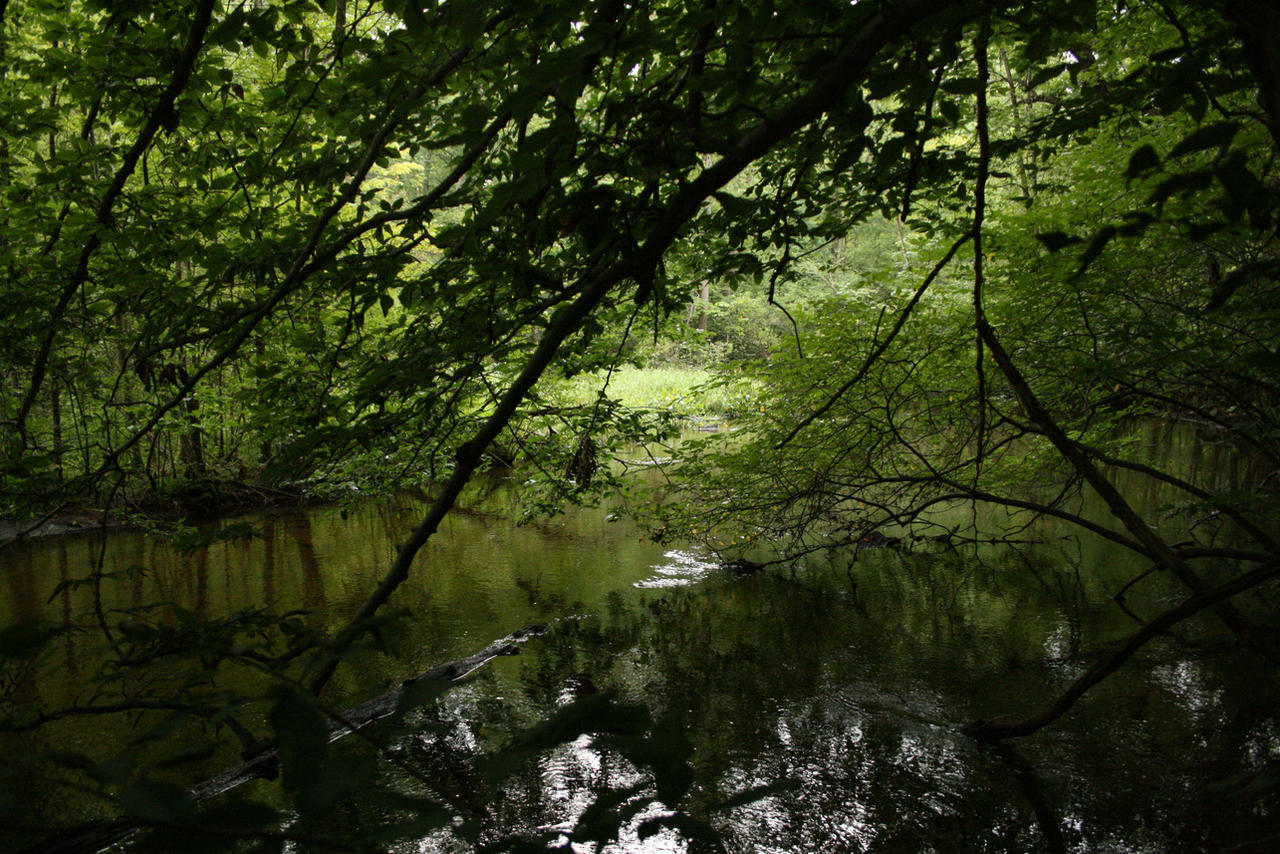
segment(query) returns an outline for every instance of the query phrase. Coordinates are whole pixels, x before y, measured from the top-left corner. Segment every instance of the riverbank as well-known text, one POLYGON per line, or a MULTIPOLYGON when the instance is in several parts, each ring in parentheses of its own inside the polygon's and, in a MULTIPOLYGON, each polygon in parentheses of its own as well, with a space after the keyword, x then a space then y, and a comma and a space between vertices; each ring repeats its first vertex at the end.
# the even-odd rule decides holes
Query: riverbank
POLYGON ((64 506, 30 519, 0 518, 0 546, 22 539, 64 536, 135 526, 144 521, 157 523, 202 522, 233 514, 276 507, 299 506, 325 502, 326 498, 312 494, 298 486, 279 486, 227 480, 202 479, 184 484, 166 493, 153 495, 116 509, 87 506, 64 506))

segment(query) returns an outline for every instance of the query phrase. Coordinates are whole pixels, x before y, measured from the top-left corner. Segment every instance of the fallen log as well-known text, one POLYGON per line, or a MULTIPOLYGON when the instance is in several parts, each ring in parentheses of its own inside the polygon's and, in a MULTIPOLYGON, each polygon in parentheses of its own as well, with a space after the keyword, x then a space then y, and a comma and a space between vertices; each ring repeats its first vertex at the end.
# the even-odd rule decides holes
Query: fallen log
MULTIPOLYGON (((453 683, 461 680, 495 658, 520 653, 519 645, 531 638, 547 633, 548 624, 537 624, 517 630, 469 656, 447 662, 406 680, 389 692, 349 708, 329 722, 329 742, 335 741, 395 712, 408 692, 425 683, 453 683)), ((111 820, 93 820, 64 829, 31 846, 22 849, 16 854, 95 854, 127 840, 147 825, 129 818, 111 820)), ((280 761, 273 739, 258 743, 254 754, 240 764, 193 787, 187 794, 196 802, 208 800, 253 780, 275 778, 280 761)))

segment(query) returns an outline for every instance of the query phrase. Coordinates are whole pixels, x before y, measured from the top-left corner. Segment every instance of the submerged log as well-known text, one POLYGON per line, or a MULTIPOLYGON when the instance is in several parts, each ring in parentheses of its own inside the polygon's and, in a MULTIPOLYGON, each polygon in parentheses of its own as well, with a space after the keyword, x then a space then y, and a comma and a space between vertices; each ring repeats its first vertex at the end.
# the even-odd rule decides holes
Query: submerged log
POLYGON ((738 576, 744 576, 753 575, 760 572, 765 568, 766 564, 753 561, 742 557, 740 557, 724 564, 723 567, 738 576))
MULTIPOLYGON (((525 627, 495 641, 472 655, 444 663, 405 681, 391 691, 349 708, 329 722, 329 741, 335 741, 376 721, 390 716, 399 708, 407 692, 427 683, 447 684, 459 681, 495 658, 520 653, 519 645, 529 639, 547 633, 549 626, 545 623, 525 627)), ((95 854, 128 839, 146 825, 128 818, 112 820, 95 820, 70 827, 18 852, 18 854, 95 854)), ((193 801, 200 802, 225 793, 245 783, 259 779, 274 779, 278 772, 279 762, 278 751, 273 740, 260 742, 255 753, 240 764, 190 789, 188 793, 193 801)))

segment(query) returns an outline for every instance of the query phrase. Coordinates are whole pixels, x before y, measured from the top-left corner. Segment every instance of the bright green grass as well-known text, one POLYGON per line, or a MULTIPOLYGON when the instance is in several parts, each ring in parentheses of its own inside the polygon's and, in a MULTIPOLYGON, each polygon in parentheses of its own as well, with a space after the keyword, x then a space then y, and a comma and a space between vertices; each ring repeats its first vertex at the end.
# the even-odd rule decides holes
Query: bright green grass
MULTIPOLYGON (((710 384, 714 376, 706 369, 677 367, 655 367, 641 368, 622 366, 614 371, 609 381, 608 395, 631 408, 665 410, 686 418, 714 417, 721 418, 739 414, 748 403, 750 389, 744 384, 710 384)), ((600 374, 580 375, 564 382, 557 388, 556 395, 567 404, 594 402, 604 375, 600 374)))

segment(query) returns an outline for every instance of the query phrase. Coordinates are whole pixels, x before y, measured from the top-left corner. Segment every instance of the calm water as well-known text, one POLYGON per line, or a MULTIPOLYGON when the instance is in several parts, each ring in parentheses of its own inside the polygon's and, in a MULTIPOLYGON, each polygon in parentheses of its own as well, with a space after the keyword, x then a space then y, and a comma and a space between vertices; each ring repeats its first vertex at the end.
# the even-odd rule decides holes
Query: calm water
MULTIPOLYGON (((376 783, 411 792, 447 789, 454 813, 483 827, 482 842, 510 834, 560 845, 598 792, 612 791, 629 817, 605 851, 693 851, 676 831, 644 824, 669 813, 651 785, 656 771, 621 740, 583 735, 538 753, 499 777, 478 772, 475 759, 550 714, 596 696, 648 711, 655 750, 670 750, 693 770, 679 807, 715 828, 729 852, 1280 851, 1276 787, 1263 772, 1280 764, 1280 696, 1272 669, 1221 640, 1210 619, 1178 627, 1177 636, 1153 643, 1049 730, 1001 750, 979 747, 956 731, 972 718, 1027 714, 1051 698, 1135 624, 1108 600, 1136 570, 1115 547, 1042 530, 1043 545, 966 564, 946 555, 864 551, 856 563, 807 565, 743 578, 715 569, 706 553, 654 544, 597 510, 579 510, 537 525, 514 526, 521 502, 515 485, 495 480, 471 496, 432 542, 393 604, 410 609, 385 651, 372 651, 341 670, 333 686, 335 705, 354 703, 448 659, 467 655, 522 626, 546 622, 550 630, 475 673, 406 728, 372 728, 393 759, 375 767, 376 783)), ((0 551, 0 625, 37 617, 91 623, 92 591, 71 587, 50 598, 59 582, 86 575, 97 560, 120 577, 103 586, 107 619, 159 597, 208 619, 250 607, 307 609, 313 625, 338 628, 386 568, 395 544, 419 518, 421 503, 399 499, 343 511, 326 508, 249 517, 258 535, 182 556, 144 535, 121 532, 102 538, 66 537, 0 551)), ((92 700, 98 643, 88 631, 59 638, 43 669, 10 689, 11 697, 48 707, 92 700)), ((144 723, 118 717, 58 723, 39 735, 10 736, 0 745, 11 758, 53 749, 106 757, 140 733, 144 723)), ((337 841, 403 816, 370 786, 355 789, 307 831, 337 841)), ((35 776, 10 809, 28 826, 95 815, 92 800, 35 776)), ((413 840, 389 845, 396 852, 470 851, 457 831, 425 829, 413 840)), ((1180 597, 1177 590, 1152 582, 1130 597, 1131 608, 1148 616, 1180 597)), ((234 751, 221 749, 180 769, 192 783, 235 761, 234 751)), ((362 746, 350 738, 332 747, 336 760, 356 762, 362 746)), ((255 675, 228 676, 228 686, 250 687, 255 675)), ((248 792, 270 799, 272 783, 254 783, 248 792)), ((266 728, 246 709, 246 719, 259 735, 266 728)), ((37 837, 10 833, 13 848, 37 837)))

